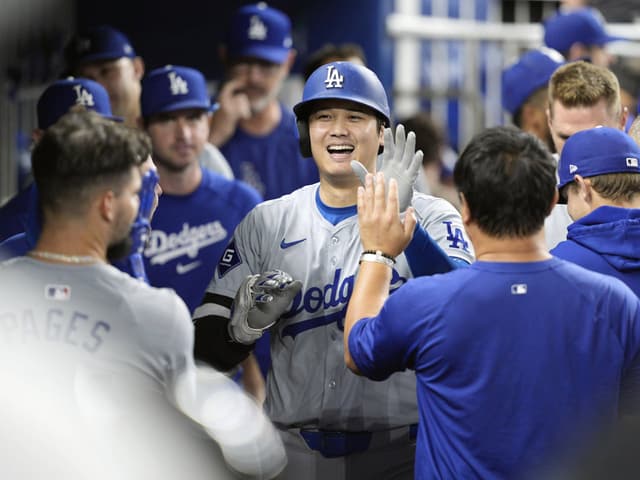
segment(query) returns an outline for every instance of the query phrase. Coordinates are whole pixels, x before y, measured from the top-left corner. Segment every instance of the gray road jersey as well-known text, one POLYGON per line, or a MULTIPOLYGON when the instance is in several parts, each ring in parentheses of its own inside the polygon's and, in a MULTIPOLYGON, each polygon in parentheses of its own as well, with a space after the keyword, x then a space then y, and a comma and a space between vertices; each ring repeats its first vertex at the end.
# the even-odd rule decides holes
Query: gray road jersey
POLYGON ((237 478, 226 466, 218 447, 233 470, 270 479, 285 467, 286 458, 279 435, 261 410, 227 377, 216 371, 196 369, 193 360, 193 325, 186 305, 172 290, 152 288, 108 265, 98 264, 84 266, 47 264, 25 256, 0 264, 0 364, 28 380, 16 392, 27 392, 35 386, 43 396, 38 406, 65 413, 80 431, 92 433, 91 425, 99 426, 97 438, 89 435, 86 440, 99 454, 106 478, 178 478, 187 472, 189 478, 237 478), (173 407, 180 406, 182 411, 204 426, 219 445, 214 445, 202 431, 173 407), (64 407, 56 410, 51 407, 58 404, 64 407))
POLYGON ((568 226, 574 223, 568 213, 567 204, 556 204, 550 214, 545 220, 544 231, 545 229, 545 239, 547 247, 550 250, 556 247, 562 241, 566 240, 568 226))
POLYGON ((198 158, 200 165, 230 180, 234 179, 234 174, 229 164, 224 156, 217 147, 208 142, 205 144, 202 152, 198 158))
MULTIPOLYGON (((326 220, 317 209, 315 196, 318 184, 301 188, 286 196, 260 204, 241 222, 208 287, 209 292, 233 298, 241 282, 246 276, 276 268, 284 270, 303 283, 303 288, 284 317, 272 330, 272 368, 268 377, 266 409, 274 423, 285 426, 309 425, 338 430, 376 430, 418 422, 414 372, 397 373, 384 382, 375 382, 356 375, 346 368, 343 357, 343 327, 345 308, 352 291, 360 255, 362 251, 356 215, 334 226, 326 220)), ((472 254, 461 249, 462 228, 460 216, 452 206, 442 199, 416 194, 413 203, 421 223, 436 242, 449 254, 472 261, 472 254)), ((399 256, 393 274, 392 289, 399 288, 411 274, 404 255, 399 256)), ((229 317, 229 311, 220 304, 205 304, 195 311, 195 318, 213 314, 229 317)))
POLYGON ((77 365, 76 386, 96 387, 101 383, 110 390, 129 395, 129 387, 146 397, 173 400, 174 387, 179 375, 193 369, 193 328, 187 308, 172 290, 152 288, 109 265, 97 264, 82 266, 44 263, 27 257, 19 257, 0 265, 0 343, 6 348, 18 347, 43 349, 50 348, 57 354, 64 355, 77 365))

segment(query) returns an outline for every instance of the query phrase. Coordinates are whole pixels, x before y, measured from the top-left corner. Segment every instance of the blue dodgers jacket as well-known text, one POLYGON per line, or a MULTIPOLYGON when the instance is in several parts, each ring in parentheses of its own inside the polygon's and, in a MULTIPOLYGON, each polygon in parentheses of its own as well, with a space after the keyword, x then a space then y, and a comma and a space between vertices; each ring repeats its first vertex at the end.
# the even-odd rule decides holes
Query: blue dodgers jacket
POLYGON ((560 243, 550 252, 555 256, 573 262, 590 270, 616 277, 626 283, 640 297, 640 209, 630 209, 607 206, 602 206, 568 226, 567 240, 560 243))

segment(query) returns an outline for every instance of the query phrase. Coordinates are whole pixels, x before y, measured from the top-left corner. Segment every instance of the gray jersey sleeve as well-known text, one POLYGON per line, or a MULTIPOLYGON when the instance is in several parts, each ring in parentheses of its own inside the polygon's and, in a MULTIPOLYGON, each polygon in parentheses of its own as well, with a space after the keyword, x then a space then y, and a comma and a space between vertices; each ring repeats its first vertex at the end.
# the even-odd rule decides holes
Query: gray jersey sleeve
POLYGON ((227 160, 217 147, 208 142, 204 146, 203 150, 198 159, 199 163, 204 167, 228 179, 234 179, 234 174, 227 160))
POLYGON ((197 359, 205 362, 222 371, 229 371, 247 357, 253 348, 252 344, 248 346, 231 341, 227 328, 228 319, 230 318, 232 302, 240 285, 246 277, 260 271, 262 258, 260 248, 261 242, 269 242, 262 227, 259 227, 261 206, 257 205, 237 227, 233 237, 223 253, 219 262, 215 269, 201 305, 194 312, 193 317, 196 333, 194 352, 197 359))
POLYGON ((473 247, 464 228, 460 214, 449 202, 441 198, 415 192, 411 203, 415 210, 418 221, 432 238, 443 250, 448 256, 458 258, 470 263, 474 261, 474 254, 473 247))
POLYGON ((168 322, 169 330, 164 338, 159 340, 158 347, 163 355, 159 357, 162 364, 167 396, 172 403, 176 403, 176 390, 179 380, 192 379, 195 367, 193 359, 194 329, 188 309, 182 300, 172 291, 164 291, 168 297, 165 309, 157 314, 169 316, 174 321, 168 322))

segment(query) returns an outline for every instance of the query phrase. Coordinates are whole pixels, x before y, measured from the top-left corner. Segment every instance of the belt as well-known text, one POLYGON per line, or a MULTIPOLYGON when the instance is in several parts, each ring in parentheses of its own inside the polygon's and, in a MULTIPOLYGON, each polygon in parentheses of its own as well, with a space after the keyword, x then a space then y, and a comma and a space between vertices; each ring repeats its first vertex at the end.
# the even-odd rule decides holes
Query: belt
POLYGON ((394 438, 389 432, 395 432, 395 437, 398 438, 400 434, 408 433, 408 440, 415 441, 417 436, 418 426, 416 423, 409 426, 385 431, 368 432, 370 431, 356 432, 330 431, 324 430, 300 429, 299 433, 305 441, 310 449, 317 451, 325 458, 334 458, 363 452, 369 449, 373 438, 380 435, 388 442, 394 438))

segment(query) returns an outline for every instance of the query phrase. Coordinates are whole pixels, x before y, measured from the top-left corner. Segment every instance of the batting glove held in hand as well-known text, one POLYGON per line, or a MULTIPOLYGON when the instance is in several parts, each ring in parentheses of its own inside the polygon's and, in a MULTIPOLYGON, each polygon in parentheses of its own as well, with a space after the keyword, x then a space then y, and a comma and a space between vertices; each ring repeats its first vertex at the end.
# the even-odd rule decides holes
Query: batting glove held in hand
POLYGON ((139 193, 140 202, 138 212, 131 229, 132 249, 130 250, 134 253, 142 253, 145 247, 151 229, 150 224, 150 220, 152 213, 155 196, 155 190, 159 180, 157 172, 152 168, 143 175, 141 189, 139 193))
MULTIPOLYGON (((391 128, 386 128, 384 132, 384 148, 382 164, 379 170, 384 173, 387 189, 390 178, 396 179, 398 186, 399 208, 400 212, 404 212, 410 206, 413 193, 413 187, 422 163, 423 154, 421 150, 415 151, 415 132, 410 132, 405 136, 404 125, 400 124, 396 128, 396 137, 394 142, 391 128)), ((350 163, 353 170, 364 186, 367 169, 359 161, 355 160, 350 163)))
POLYGON ((265 330, 275 324, 294 298, 302 288, 302 284, 299 280, 294 281, 290 275, 280 270, 273 270, 264 273, 248 276, 240 286, 234 299, 229 327, 229 333, 232 339, 239 343, 252 344, 260 338, 265 330))

